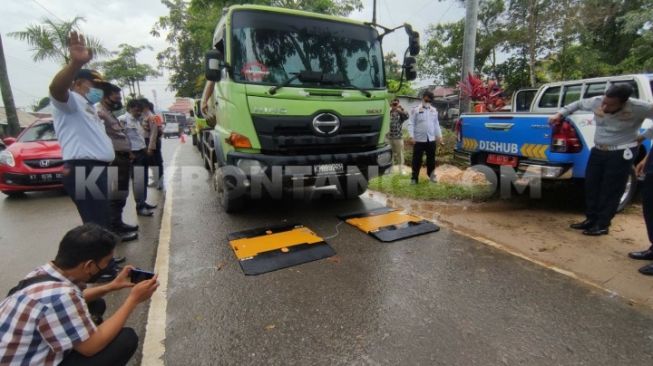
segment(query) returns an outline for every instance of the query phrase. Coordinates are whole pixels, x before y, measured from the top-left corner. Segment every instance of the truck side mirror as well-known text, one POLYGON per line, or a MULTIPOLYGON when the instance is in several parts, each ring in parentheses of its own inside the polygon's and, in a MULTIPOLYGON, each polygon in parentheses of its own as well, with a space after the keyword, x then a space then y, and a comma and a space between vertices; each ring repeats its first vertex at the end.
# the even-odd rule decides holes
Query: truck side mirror
POLYGON ((215 82, 219 82, 221 79, 221 75, 222 69, 224 65, 223 57, 222 53, 216 50, 211 50, 206 53, 205 68, 205 76, 207 80, 215 82))
POLYGON ((409 52, 411 56, 418 56, 421 50, 420 41, 420 36, 419 32, 415 31, 410 35, 409 36, 409 52))
POLYGON ((405 70, 406 81, 412 81, 416 79, 417 77, 417 66, 416 68, 417 63, 416 58, 411 56, 409 56, 404 59, 404 63, 403 67, 405 70))

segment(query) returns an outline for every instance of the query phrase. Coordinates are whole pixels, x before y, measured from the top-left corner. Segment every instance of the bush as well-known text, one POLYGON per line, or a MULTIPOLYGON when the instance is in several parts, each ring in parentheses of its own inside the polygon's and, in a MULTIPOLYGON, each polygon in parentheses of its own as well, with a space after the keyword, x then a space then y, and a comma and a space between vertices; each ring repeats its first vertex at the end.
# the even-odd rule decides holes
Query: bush
MULTIPOLYGON (((444 143, 444 147, 438 146, 436 154, 436 160, 438 164, 451 164, 453 160, 453 153, 456 143, 456 135, 452 130, 448 129, 442 129, 444 143)), ((404 137, 404 159, 405 165, 410 166, 412 165, 413 147, 407 143, 408 137, 406 134, 404 137)), ((425 159, 423 159, 422 167, 425 165, 425 159)))

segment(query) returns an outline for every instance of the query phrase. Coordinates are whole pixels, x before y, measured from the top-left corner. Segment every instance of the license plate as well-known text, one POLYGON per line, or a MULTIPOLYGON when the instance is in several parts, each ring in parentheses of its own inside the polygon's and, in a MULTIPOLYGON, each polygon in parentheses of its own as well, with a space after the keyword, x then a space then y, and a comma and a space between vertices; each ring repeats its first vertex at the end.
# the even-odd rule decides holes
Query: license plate
POLYGON ((314 168, 315 175, 327 175, 340 174, 344 173, 344 165, 341 163, 337 163, 333 164, 327 164, 315 165, 314 168))
POLYGON ((55 174, 32 174, 29 176, 32 183, 41 183, 60 182, 63 178, 63 174, 61 173, 57 173, 55 174))
POLYGON ((513 168, 518 166, 518 158, 513 156, 509 156, 493 154, 489 154, 486 161, 489 164, 504 166, 509 166, 513 167, 513 168))

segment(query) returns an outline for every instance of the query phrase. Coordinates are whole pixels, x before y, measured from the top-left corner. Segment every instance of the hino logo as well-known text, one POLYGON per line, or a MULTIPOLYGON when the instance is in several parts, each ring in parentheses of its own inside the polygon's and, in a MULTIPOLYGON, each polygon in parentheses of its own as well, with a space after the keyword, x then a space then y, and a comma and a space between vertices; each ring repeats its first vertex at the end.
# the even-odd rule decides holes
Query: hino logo
POLYGON ((39 162, 39 166, 43 168, 46 168, 50 166, 50 161, 48 160, 40 160, 39 162))
POLYGON ((332 135, 336 133, 339 129, 340 125, 340 119, 336 116, 330 113, 323 113, 318 115, 314 118, 312 123, 314 129, 318 134, 325 135, 332 135))

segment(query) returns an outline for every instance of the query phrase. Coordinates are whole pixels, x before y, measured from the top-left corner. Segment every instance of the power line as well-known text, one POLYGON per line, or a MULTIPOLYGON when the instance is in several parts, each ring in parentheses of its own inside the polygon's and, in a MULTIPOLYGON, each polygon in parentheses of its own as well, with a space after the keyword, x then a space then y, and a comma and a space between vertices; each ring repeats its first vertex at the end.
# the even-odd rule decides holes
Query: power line
POLYGON ((36 0, 32 0, 34 3, 50 14, 61 21, 64 22, 64 20, 59 17, 51 11, 36 0))

